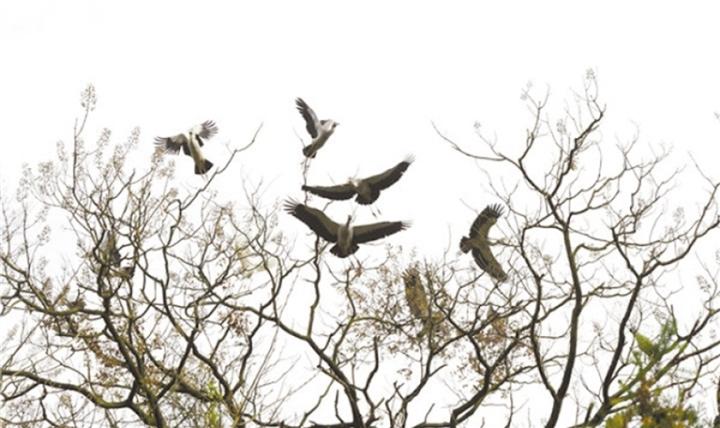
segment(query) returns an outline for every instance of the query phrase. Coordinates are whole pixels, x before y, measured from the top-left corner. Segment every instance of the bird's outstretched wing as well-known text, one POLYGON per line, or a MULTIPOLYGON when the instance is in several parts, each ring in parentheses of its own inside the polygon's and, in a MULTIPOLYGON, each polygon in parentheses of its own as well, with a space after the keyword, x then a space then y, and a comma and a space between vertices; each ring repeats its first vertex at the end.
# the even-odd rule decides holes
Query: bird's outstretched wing
POLYGON ((502 214, 502 206, 496 204, 494 205, 488 205, 477 217, 471 226, 470 233, 470 238, 473 239, 479 237, 487 238, 490 227, 495 224, 497 220, 502 214))
POLYGON ((331 186, 309 186, 303 185, 301 190, 306 191, 324 198, 335 200, 346 200, 351 198, 357 193, 351 184, 347 183, 346 184, 331 186))
POLYGON ((374 190, 382 190, 387 188, 399 180, 414 160, 414 156, 408 156, 407 158, 393 167, 379 174, 366 178, 365 180, 374 190))
POLYGON ((300 112, 306 123, 306 129, 312 138, 316 138, 318 134, 317 130, 318 120, 316 115, 306 102, 301 98, 296 98, 296 106, 299 112, 300 112))
POLYGON ((380 239, 406 229, 411 226, 409 222, 394 221, 396 222, 382 222, 358 226, 353 228, 353 242, 357 244, 368 242, 375 240, 380 239))
POLYGON ((484 246, 472 249, 472 254, 478 266, 493 278, 501 282, 507 280, 507 275, 493 255, 488 245, 482 245, 484 246))
POLYGON ((337 238, 337 231, 340 226, 329 218, 321 211, 296 202, 292 199, 285 202, 285 210, 292 215, 307 225, 312 231, 325 240, 331 242, 336 242, 337 238))
POLYGON ((154 143, 157 148, 165 153, 174 154, 178 154, 181 149, 185 155, 190 155, 190 150, 189 150, 187 137, 183 134, 179 134, 171 137, 155 137, 154 143))
MULTIPOLYGON (((201 124, 201 129, 198 134, 201 138, 206 139, 210 138, 217 134, 218 128, 216 124, 211 120, 207 120, 201 124)), ((202 142, 200 144, 202 147, 202 142)))

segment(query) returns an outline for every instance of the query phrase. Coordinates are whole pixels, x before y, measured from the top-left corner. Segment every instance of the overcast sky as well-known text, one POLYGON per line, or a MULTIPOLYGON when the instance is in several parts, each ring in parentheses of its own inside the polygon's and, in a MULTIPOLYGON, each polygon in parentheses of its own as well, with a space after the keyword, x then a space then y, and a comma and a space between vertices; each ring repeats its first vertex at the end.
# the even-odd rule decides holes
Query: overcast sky
MULTIPOLYGON (((313 165, 309 179, 314 185, 342 181, 355 174, 366 175, 385 169, 412 152, 418 158, 404 179, 379 200, 384 219, 414 219, 416 230, 396 239, 411 246, 422 235, 443 239, 450 225, 454 241, 465 229, 473 214, 463 201, 479 210, 491 201, 477 184, 483 177, 473 163, 451 151, 432 130, 430 121, 470 148, 475 143, 472 126, 476 120, 506 148, 520 144, 530 117, 518 95, 529 80, 540 94, 549 86, 558 107, 580 87, 587 68, 595 69, 609 114, 602 133, 609 143, 629 137, 636 123, 646 144, 669 143, 681 151, 688 150, 715 166, 720 126, 713 112, 720 110, 720 75, 718 10, 702 6, 670 7, 655 2, 649 7, 623 2, 435 2, 275 2, 163 2, 29 1, 0 2, 0 116, 5 124, 4 149, 0 162, 0 176, 6 184, 13 183, 22 162, 32 162, 53 157, 57 139, 70 140, 73 119, 79 112, 79 93, 88 82, 96 86, 100 102, 89 129, 91 138, 103 127, 111 127, 118 142, 124 140, 134 126, 142 127, 142 143, 150 156, 153 136, 176 133, 206 119, 216 120, 222 132, 208 147, 208 157, 217 164, 228 154, 222 143, 242 146, 262 121, 265 125, 257 145, 242 156, 232 174, 266 182, 271 196, 299 196, 300 136, 307 136, 292 101, 302 95, 319 115, 342 123, 313 165)), ((179 159, 182 180, 197 184, 189 159, 179 159)), ((369 218, 369 212, 359 210, 360 221, 369 218)), ((344 217, 343 207, 331 213, 344 217)))
MULTIPOLYGON (((110 127, 120 142, 138 125, 149 157, 153 136, 173 134, 206 119, 216 120, 222 132, 208 147, 208 157, 217 164, 228 154, 222 143, 242 146, 262 121, 265 125, 257 145, 241 157, 232 174, 266 182, 270 197, 299 196, 300 146, 296 134, 306 137, 303 125, 292 99, 302 95, 321 117, 332 118, 342 123, 309 172, 311 185, 342 181, 355 174, 368 175, 387 168, 411 152, 418 158, 404 179, 379 200, 384 219, 414 219, 414 230, 393 239, 410 247, 425 239, 446 241, 449 226, 453 242, 463 233, 474 215, 464 202, 478 210, 492 201, 479 185, 483 177, 476 165, 453 152, 432 132, 431 120, 450 135, 472 148, 474 121, 508 148, 520 144, 530 118, 518 95, 529 80, 540 94, 549 86, 558 107, 581 85, 586 69, 595 69, 609 114, 602 134, 611 143, 629 137, 636 123, 646 144, 667 143, 715 164, 720 126, 713 113, 720 110, 720 61, 716 51, 720 33, 717 9, 699 6, 671 7, 655 2, 649 7, 627 2, 454 2, 306 1, 302 2, 130 1, 117 2, 21 0, 0 2, 0 111, 5 131, 0 176, 6 185, 14 182, 21 164, 53 157, 57 139, 69 141, 81 91, 87 83, 95 84, 100 101, 87 135, 92 138, 103 127, 110 127)), ((197 184, 189 159, 179 159, 182 180, 197 184)), ((346 209, 338 206, 330 214, 344 218, 346 209)), ((359 222, 370 219, 369 212, 358 210, 359 222)))
MULTIPOLYGON (((94 84, 100 99, 87 136, 91 141, 104 126, 113 130, 115 141, 124 141, 135 126, 141 127, 141 150, 151 156, 153 136, 175 134, 209 118, 217 122, 221 134, 207 145, 207 156, 218 166, 228 155, 224 145, 244 146, 260 123, 265 123, 257 144, 242 155, 219 187, 226 195, 241 194, 237 188, 241 180, 264 181, 269 203, 282 196, 300 197, 300 144, 296 135, 308 138, 293 99, 301 95, 322 118, 333 118, 341 124, 313 163, 309 178, 310 184, 328 184, 383 171, 410 153, 418 158, 402 180, 379 199, 383 220, 414 220, 413 228, 389 239, 409 247, 437 245, 438 252, 465 233, 476 211, 495 201, 482 188, 484 176, 474 163, 452 151, 433 131, 430 121, 466 147, 478 146, 472 128, 476 121, 505 148, 520 147, 530 119, 519 94, 529 80, 541 96, 549 86, 558 113, 573 89, 580 90, 587 69, 593 69, 598 77, 601 101, 607 105, 607 120, 600 129, 609 146, 631 137, 636 125, 645 146, 671 145, 681 163, 690 151, 711 174, 717 167, 720 123, 713 114, 720 109, 719 9, 708 2, 684 2, 680 8, 665 2, 589 1, 505 2, 427 1, 266 1, 262 2, 176 1, 73 1, 3 0, 0 4, 0 116, 4 131, 0 161, 0 183, 12 187, 23 163, 53 159, 57 140, 71 141, 73 120, 80 113, 79 94, 88 83, 94 84)), ((201 185, 188 158, 178 158, 178 181, 185 186, 201 185)), ((340 220, 348 213, 348 206, 335 204, 330 215, 340 220)), ((359 222, 372 220, 368 210, 358 209, 359 222)))

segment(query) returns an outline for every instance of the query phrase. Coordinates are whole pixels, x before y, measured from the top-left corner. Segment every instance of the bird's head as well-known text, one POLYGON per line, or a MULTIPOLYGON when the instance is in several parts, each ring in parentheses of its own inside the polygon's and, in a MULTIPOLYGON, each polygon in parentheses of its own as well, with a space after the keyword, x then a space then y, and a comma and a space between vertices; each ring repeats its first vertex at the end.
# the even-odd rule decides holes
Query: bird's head
POLYGON ((188 131, 190 134, 194 134, 196 135, 202 132, 203 128, 203 124, 199 124, 194 126, 188 131))
POLYGON ((360 186, 360 180, 354 177, 350 177, 348 180, 351 185, 356 189, 360 186))
POLYGON ((330 127, 332 130, 336 130, 335 129, 339 124, 340 123, 333 121, 335 120, 331 120, 330 123, 330 127))
POLYGON ((194 142, 198 144, 202 144, 201 142, 201 138, 199 134, 200 133, 195 131, 197 127, 195 127, 189 131, 188 136, 188 141, 190 142, 194 142))
POLYGON ((352 215, 348 215, 346 222, 346 226, 349 227, 352 219, 352 215))

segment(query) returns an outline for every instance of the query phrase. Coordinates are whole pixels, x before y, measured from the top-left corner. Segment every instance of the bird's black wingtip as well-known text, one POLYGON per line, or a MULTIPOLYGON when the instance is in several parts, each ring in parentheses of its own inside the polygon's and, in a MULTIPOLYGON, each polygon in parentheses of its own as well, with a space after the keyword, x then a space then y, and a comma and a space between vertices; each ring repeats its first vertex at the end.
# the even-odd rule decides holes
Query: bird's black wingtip
POLYGON ((317 152, 314 148, 312 144, 309 145, 304 147, 302 150, 303 155, 307 158, 314 159, 316 156, 317 152))
POLYGON ((301 205, 297 200, 290 198, 289 198, 284 201, 283 208, 285 211, 291 214, 294 214, 295 210, 301 205))
POLYGON ((485 213, 490 216, 497 218, 501 217, 503 214, 503 206, 500 204, 492 204, 487 206, 484 210, 485 213))
POLYGON ((218 127, 216 123, 212 120, 205 120, 201 125, 203 129, 207 130, 213 134, 218 131, 218 127))

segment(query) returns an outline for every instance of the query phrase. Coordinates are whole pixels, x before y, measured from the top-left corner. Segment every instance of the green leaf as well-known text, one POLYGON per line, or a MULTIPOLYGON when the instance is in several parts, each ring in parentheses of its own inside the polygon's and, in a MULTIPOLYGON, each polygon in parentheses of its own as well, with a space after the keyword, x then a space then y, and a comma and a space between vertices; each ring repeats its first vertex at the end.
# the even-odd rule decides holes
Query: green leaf
POLYGON ((624 414, 623 413, 619 413, 610 418, 606 420, 605 424, 605 428, 626 428, 627 424, 627 422, 624 414))
POLYGON ((655 346, 650 339, 643 335, 639 333, 635 333, 635 339, 637 343, 640 350, 646 355, 650 357, 653 357, 655 353, 655 346))

